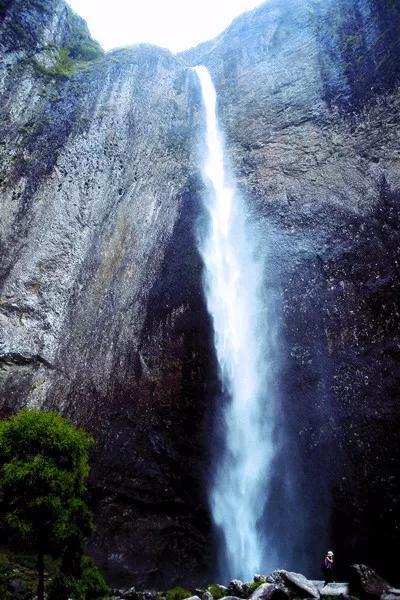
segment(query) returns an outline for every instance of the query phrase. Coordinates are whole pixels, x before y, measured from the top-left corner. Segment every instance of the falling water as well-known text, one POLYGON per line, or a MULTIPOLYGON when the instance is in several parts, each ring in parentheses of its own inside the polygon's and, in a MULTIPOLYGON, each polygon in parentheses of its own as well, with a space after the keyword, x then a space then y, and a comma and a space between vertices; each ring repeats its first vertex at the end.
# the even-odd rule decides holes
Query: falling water
POLYGON ((254 235, 246 218, 244 205, 229 174, 223 141, 216 114, 216 92, 208 70, 203 65, 195 68, 200 83, 205 116, 202 173, 205 185, 204 204, 208 219, 208 230, 199 245, 205 268, 205 287, 208 309, 213 321, 215 345, 224 400, 222 414, 223 447, 219 450, 215 472, 210 492, 210 503, 213 518, 224 539, 225 576, 247 579, 268 567, 269 553, 263 519, 268 492, 268 482, 273 454, 272 434, 274 415, 271 357, 271 328, 268 323, 268 302, 263 298, 263 267, 256 254, 254 235))

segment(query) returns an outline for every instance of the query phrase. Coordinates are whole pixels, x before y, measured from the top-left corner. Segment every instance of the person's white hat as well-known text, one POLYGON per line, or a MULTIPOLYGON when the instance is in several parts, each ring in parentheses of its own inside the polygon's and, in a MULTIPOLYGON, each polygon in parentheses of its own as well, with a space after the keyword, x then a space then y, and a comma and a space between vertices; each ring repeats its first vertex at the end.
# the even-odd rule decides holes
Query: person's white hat
POLYGON ((332 551, 328 551, 327 555, 329 556, 333 556, 333 552, 332 551))

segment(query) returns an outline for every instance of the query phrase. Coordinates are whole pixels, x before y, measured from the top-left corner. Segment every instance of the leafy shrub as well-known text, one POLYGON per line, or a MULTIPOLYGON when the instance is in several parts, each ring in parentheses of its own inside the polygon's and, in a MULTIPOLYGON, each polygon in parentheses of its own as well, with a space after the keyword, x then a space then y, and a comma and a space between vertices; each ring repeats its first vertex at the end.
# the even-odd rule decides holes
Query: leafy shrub
POLYGON ((69 46, 69 55, 73 60, 85 62, 91 62, 99 58, 103 55, 103 51, 101 47, 97 41, 90 39, 80 39, 69 46))
POLYGON ((191 592, 180 587, 176 587, 169 590, 166 594, 166 599, 169 600, 184 600, 192 596, 191 592))
POLYGON ((214 599, 215 600, 219 600, 225 596, 227 595, 226 587, 225 589, 224 587, 217 584, 210 584, 207 589, 212 595, 214 599))
POLYGON ((48 596, 48 600, 102 600, 110 595, 110 589, 106 583, 101 573, 93 560, 88 556, 82 556, 81 563, 82 572, 80 578, 65 575, 61 572, 57 575, 49 587, 48 596))
POLYGON ((264 582, 260 581, 256 581, 256 582, 249 583, 246 587, 246 591, 248 597, 249 596, 264 582))
POLYGON ((0 597, 4 600, 11 600, 12 596, 11 592, 8 589, 8 583, 12 576, 12 568, 9 561, 8 557, 4 554, 0 554, 0 597))

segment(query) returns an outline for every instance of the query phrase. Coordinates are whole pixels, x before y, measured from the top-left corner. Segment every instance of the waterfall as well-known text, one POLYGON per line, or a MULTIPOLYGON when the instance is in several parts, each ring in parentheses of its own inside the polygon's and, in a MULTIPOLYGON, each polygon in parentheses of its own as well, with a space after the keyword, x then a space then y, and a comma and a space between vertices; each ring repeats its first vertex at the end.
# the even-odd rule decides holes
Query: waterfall
POLYGON ((209 495, 212 517, 224 541, 224 576, 247 579, 270 566, 271 548, 267 547, 268 538, 263 526, 263 517, 268 497, 268 483, 274 451, 272 439, 274 416, 273 371, 273 328, 269 321, 268 298, 265 298, 263 265, 257 254, 255 235, 246 217, 245 207, 229 172, 222 135, 218 124, 216 108, 216 92, 208 70, 202 65, 194 68, 200 83, 205 119, 202 143, 204 155, 201 167, 205 187, 204 206, 207 216, 207 230, 198 243, 205 270, 205 290, 208 310, 213 322, 215 347, 223 396, 221 403, 222 448, 217 449, 214 474, 209 495))

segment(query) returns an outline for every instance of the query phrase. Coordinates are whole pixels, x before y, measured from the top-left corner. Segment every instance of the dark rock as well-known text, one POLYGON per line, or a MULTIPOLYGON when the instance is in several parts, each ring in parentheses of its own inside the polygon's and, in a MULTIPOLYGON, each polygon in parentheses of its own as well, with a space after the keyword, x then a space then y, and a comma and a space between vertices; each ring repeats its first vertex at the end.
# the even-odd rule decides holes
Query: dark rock
POLYGON ((26 597, 30 590, 27 584, 23 579, 16 578, 8 581, 7 586, 9 590, 13 595, 17 599, 21 599, 26 597))
MULTIPOLYGON (((141 596, 141 594, 136 592, 135 587, 132 587, 127 590, 124 591, 122 595, 124 599, 125 600, 138 600, 141 596)), ((155 596, 153 594, 152 596, 148 598, 148 600, 151 600, 155 600, 155 596)), ((144 598, 143 596, 143 600, 147 600, 147 597, 146 595, 144 598)))
POLYGON ((373 600, 375 598, 379 598, 387 592, 390 586, 385 580, 372 569, 363 564, 355 564, 350 567, 349 588, 351 594, 360 598, 373 600))
POLYGON ((228 591, 231 592, 234 597, 235 595, 242 598, 244 591, 244 583, 241 581, 236 579, 231 581, 228 585, 228 591))
POLYGON ((263 583, 251 594, 250 599, 253 600, 287 600, 291 597, 287 589, 287 588, 275 583, 263 583))

